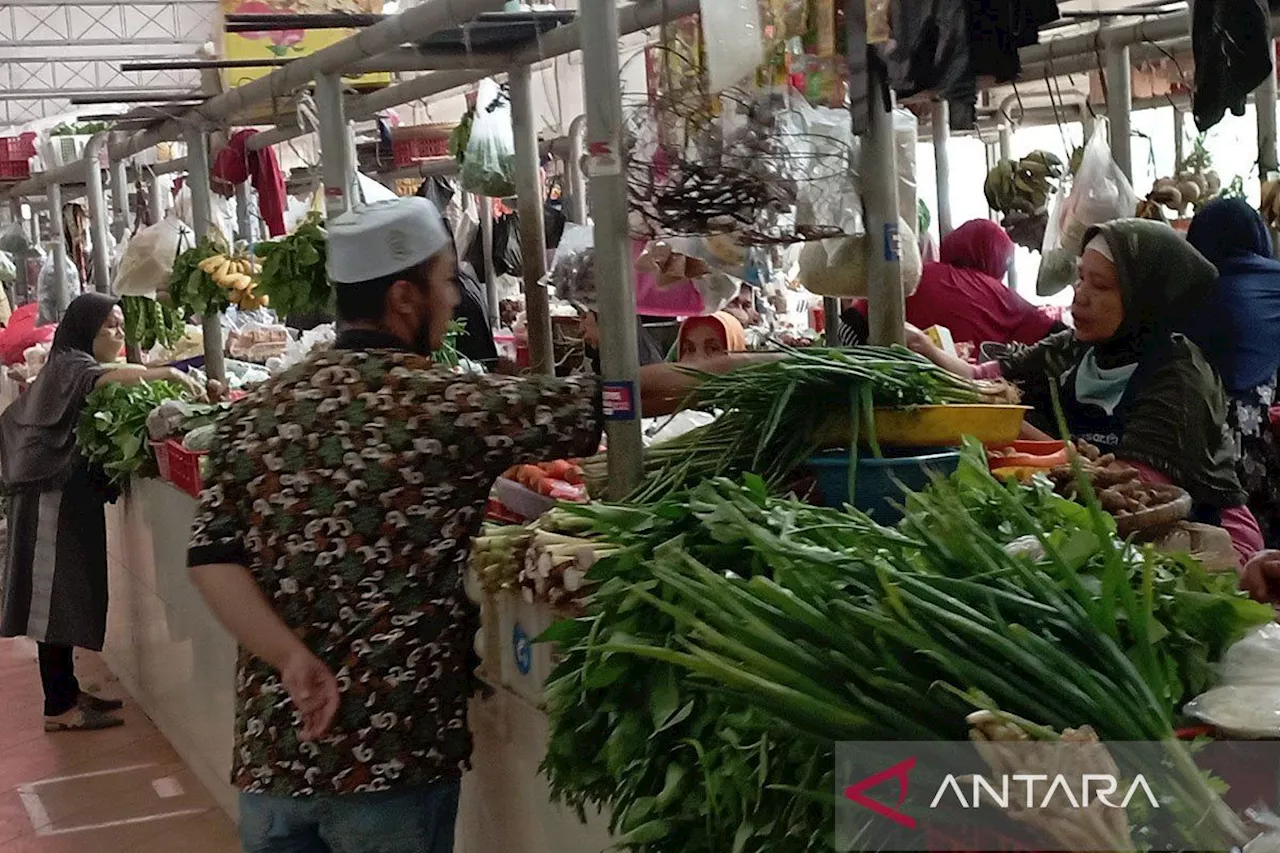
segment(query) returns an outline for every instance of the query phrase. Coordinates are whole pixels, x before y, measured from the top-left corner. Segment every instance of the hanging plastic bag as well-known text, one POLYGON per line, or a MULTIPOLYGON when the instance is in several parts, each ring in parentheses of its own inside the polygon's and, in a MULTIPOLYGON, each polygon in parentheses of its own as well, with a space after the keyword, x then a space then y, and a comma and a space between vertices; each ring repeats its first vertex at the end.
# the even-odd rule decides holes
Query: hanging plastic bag
POLYGON ((1075 282, 1075 262, 1083 250, 1084 235, 1092 227, 1115 219, 1133 217, 1136 211, 1137 197, 1128 179, 1113 159, 1108 141, 1108 127, 1105 119, 1098 117, 1069 192, 1064 198, 1060 192, 1051 200, 1040 269, 1037 279, 1037 292, 1042 296, 1052 296, 1075 282))
POLYGON ((53 256, 51 252, 44 260, 37 283, 38 325, 58 322, 72 299, 80 294, 80 281, 74 265, 68 262, 65 266, 63 281, 59 284, 56 277, 53 256))
POLYGON ((515 146, 509 97, 492 78, 480 82, 477 98, 477 109, 460 174, 460 181, 464 190, 495 198, 507 198, 515 195, 515 146))
MULTIPOLYGON (((799 255, 799 279, 806 289, 820 296, 844 298, 866 298, 870 252, 881 251, 880 240, 864 233, 850 237, 833 238, 805 243, 799 255)), ((919 282, 922 268, 918 243, 914 231, 905 220, 899 220, 898 250, 904 295, 912 295, 919 282)))
POLYGON ((10 284, 16 279, 17 271, 12 255, 5 251, 0 250, 0 284, 10 284))
POLYGON ((180 251, 195 244, 194 233, 175 217, 170 216, 153 226, 142 229, 127 243, 114 280, 114 293, 123 296, 142 296, 154 298, 158 291, 167 290, 173 270, 173 263, 180 251))

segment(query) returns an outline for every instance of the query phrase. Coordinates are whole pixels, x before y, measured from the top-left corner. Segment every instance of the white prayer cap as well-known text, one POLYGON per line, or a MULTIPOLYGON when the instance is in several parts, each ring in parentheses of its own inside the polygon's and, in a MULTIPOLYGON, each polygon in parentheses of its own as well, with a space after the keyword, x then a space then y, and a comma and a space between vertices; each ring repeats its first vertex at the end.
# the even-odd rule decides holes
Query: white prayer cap
POLYGON ((421 264, 449 245, 449 236, 439 212, 429 200, 419 197, 404 197, 374 203, 356 208, 329 221, 325 226, 327 233, 327 271, 331 282, 346 284, 364 282, 396 274, 421 264))

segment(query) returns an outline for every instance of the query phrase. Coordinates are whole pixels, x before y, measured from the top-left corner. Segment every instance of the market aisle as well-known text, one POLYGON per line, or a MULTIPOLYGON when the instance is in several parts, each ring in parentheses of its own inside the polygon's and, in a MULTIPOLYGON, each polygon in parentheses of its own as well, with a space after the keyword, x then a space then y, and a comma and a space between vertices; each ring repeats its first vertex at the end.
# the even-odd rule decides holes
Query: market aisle
MULTIPOLYGON (((126 726, 102 732, 47 735, 42 731, 41 698, 34 644, 27 640, 0 640, 0 853, 234 853, 239 850, 233 824, 146 716, 130 704, 123 711, 126 726)), ((108 695, 126 697, 97 655, 77 652, 80 683, 108 695)))

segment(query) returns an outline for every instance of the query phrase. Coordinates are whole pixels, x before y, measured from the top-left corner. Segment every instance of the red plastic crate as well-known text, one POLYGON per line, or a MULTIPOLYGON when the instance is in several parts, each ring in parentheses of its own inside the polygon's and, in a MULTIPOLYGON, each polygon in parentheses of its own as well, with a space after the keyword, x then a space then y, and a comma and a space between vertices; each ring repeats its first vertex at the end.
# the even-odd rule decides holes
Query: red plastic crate
POLYGON ((178 488, 194 497, 199 497, 203 487, 202 477, 200 471, 200 459, 207 454, 189 450, 176 440, 171 439, 166 442, 168 459, 168 475, 166 479, 178 488))
POLYGON ((456 125, 450 124, 431 124, 392 129, 392 150, 394 162, 397 167, 409 166, 424 160, 449 157, 449 138, 456 125))
POLYGON ((163 480, 170 481, 170 475, 171 467, 168 443, 163 441, 151 441, 150 445, 156 458, 159 476, 163 480))
POLYGON ((29 161, 25 160, 0 160, 0 179, 25 179, 30 177, 30 166, 29 161))

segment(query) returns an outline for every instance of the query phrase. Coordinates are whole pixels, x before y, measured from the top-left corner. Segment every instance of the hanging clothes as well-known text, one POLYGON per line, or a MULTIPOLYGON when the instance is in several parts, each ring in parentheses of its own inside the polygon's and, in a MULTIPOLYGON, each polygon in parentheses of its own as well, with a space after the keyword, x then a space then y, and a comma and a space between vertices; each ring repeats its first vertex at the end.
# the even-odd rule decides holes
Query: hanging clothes
POLYGON ((257 194, 259 210, 271 236, 276 237, 285 235, 284 212, 287 204, 284 175, 273 150, 269 147, 259 150, 249 150, 246 142, 258 132, 251 130, 243 130, 234 134, 216 159, 211 175, 233 185, 239 185, 250 179, 257 194))
POLYGON ((1273 52, 1269 13, 1265 0, 1197 0, 1192 5, 1192 44, 1195 67, 1192 107, 1197 127, 1203 133, 1222 120, 1227 110, 1238 116, 1244 115, 1247 97, 1273 70, 1273 52))

